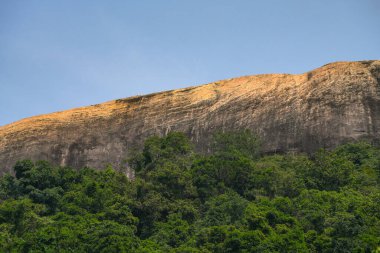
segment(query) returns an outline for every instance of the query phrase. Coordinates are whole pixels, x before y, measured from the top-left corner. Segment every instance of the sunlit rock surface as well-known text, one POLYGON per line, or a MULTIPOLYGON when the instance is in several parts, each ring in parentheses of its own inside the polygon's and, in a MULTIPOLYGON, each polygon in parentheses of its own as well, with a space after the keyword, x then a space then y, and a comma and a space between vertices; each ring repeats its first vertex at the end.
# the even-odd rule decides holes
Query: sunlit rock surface
POLYGON ((58 165, 67 165, 75 167, 88 166, 101 169, 109 163, 119 169, 125 167, 124 160, 132 149, 139 148, 146 137, 153 135, 163 135, 170 131, 180 131, 188 134, 198 149, 207 152, 206 144, 212 132, 219 130, 251 129, 262 138, 264 152, 312 152, 319 148, 329 148, 348 141, 365 140, 380 142, 380 61, 364 61, 360 62, 336 62, 300 75, 274 74, 247 76, 220 81, 200 86, 111 101, 106 103, 28 118, 0 127, 0 172, 9 171, 17 160, 26 158, 48 160, 58 165))

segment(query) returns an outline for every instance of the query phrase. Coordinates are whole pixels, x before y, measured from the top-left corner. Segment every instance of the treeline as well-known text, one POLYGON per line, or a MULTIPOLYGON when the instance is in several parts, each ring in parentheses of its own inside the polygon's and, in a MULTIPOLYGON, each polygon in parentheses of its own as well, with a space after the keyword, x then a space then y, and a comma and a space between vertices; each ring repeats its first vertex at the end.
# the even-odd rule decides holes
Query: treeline
POLYGON ((298 154, 261 156, 257 138, 248 131, 216 134, 211 145, 212 151, 207 155, 196 153, 190 142, 183 134, 173 132, 164 137, 152 137, 146 140, 143 150, 133 155, 129 160, 129 165, 135 172, 135 178, 131 181, 124 174, 109 167, 100 171, 88 168, 77 170, 65 167, 57 167, 43 161, 35 162, 24 160, 14 165, 14 175, 4 175, 0 180, 0 252, 380 252, 380 149, 363 142, 343 145, 331 151, 321 150, 311 156, 298 154))

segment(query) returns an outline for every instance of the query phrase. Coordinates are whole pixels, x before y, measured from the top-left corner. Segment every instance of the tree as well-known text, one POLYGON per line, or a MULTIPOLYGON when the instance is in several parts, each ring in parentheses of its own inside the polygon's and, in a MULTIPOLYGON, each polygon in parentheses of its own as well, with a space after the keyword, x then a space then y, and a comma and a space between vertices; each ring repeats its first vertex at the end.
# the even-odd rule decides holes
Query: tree
POLYGON ((316 164, 309 173, 308 177, 312 178, 310 187, 316 188, 322 190, 337 190, 342 187, 349 184, 351 179, 351 174, 354 169, 354 164, 350 161, 345 158, 325 150, 321 150, 316 153, 314 164, 316 164))
POLYGON ((216 132, 213 136, 211 147, 212 153, 216 154, 231 153, 238 153, 252 160, 257 159, 260 154, 260 139, 249 130, 247 129, 243 130, 231 132, 216 132))

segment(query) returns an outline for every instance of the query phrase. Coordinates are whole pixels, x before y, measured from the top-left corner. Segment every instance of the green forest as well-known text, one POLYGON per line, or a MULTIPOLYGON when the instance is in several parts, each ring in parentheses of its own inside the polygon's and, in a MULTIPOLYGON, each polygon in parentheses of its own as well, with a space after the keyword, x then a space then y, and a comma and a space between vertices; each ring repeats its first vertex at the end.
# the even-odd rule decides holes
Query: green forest
POLYGON ((190 252, 380 252, 380 149, 366 142, 349 143, 330 150, 321 149, 313 154, 285 154, 263 155, 260 151, 260 140, 248 130, 238 132, 214 134, 207 154, 197 152, 187 137, 183 133, 172 132, 163 137, 152 136, 146 140, 142 149, 133 153, 127 160, 128 168, 134 170, 134 179, 127 179, 126 171, 116 170, 109 166, 103 170, 84 168, 57 167, 45 161, 22 160, 16 163, 12 173, 3 175, 0 180, 0 252, 190 252))

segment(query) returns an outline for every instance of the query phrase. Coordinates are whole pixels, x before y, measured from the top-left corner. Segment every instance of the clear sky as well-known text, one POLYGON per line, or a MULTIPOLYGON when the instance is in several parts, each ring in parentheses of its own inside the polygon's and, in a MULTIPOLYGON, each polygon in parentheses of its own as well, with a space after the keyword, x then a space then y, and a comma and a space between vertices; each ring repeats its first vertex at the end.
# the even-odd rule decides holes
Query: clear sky
POLYGON ((226 78, 263 73, 301 73, 334 61, 380 59, 380 0, 190 0, 115 0, 109 1, 97 0, 1 0, 0 5, 0 126, 25 117, 99 103, 114 99, 201 84, 226 78))

